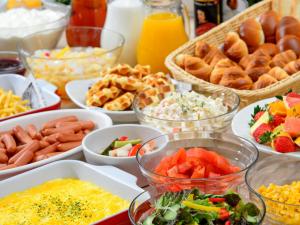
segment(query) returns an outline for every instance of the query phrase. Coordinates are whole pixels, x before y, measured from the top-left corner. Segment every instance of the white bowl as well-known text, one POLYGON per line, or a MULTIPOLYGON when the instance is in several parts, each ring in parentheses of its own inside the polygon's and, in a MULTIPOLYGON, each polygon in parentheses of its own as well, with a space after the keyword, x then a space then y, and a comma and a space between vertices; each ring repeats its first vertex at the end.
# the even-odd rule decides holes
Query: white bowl
MULTIPOLYGON (((56 88, 55 88, 49 83, 43 80, 36 80, 38 85, 40 89, 40 91, 45 103, 45 106, 40 108, 36 108, 23 113, 21 113, 11 116, 3 118, 0 118, 0 122, 6 120, 25 115, 44 111, 47 111, 59 109, 61 104, 61 100, 60 97, 55 94, 55 92, 56 88)), ((24 77, 16 74, 3 74, 1 75, 0 76, 0 88, 2 88, 7 91, 10 90, 16 95, 21 95, 29 82, 30 82, 29 78, 24 77)))
MULTIPOLYGON (((21 125, 22 127, 26 126, 30 124, 34 124, 39 130, 43 124, 48 121, 57 118, 72 115, 76 115, 79 119, 86 120, 88 119, 93 121, 96 125, 96 129, 108 127, 112 125, 112 120, 106 115, 100 112, 78 109, 65 109, 63 110, 58 110, 46 112, 39 113, 16 118, 12 120, 8 120, 3 122, 1 122, 0 131, 5 131, 11 129, 17 125, 21 125)), ((82 157, 82 145, 77 147, 62 154, 57 155, 44 160, 43 160, 18 167, 1 171, 0 172, 0 180, 1 180, 26 171, 49 163, 55 161, 63 159, 78 159, 82 157)))
POLYGON ((87 80, 76 80, 68 82, 65 88, 66 91, 68 96, 78 107, 86 109, 90 109, 97 110, 103 112, 108 115, 112 118, 113 122, 118 123, 135 123, 139 122, 134 111, 133 110, 121 111, 109 111, 104 109, 100 107, 91 107, 86 105, 86 94, 90 86, 91 87, 98 79, 91 79, 87 80))
MULTIPOLYGON (((90 133, 84 138, 82 143, 83 147, 83 152, 87 162, 92 164, 101 165, 112 165, 124 170, 138 177, 138 183, 141 187, 146 184, 146 179, 142 175, 139 169, 135 156, 129 157, 113 157, 109 156, 101 155, 101 152, 113 142, 113 140, 122 136, 127 136, 131 139, 141 139, 143 144, 148 141, 163 134, 160 130, 148 126, 131 124, 124 124, 122 125, 117 125, 110 127, 94 131, 90 133)), ((159 146, 164 146, 164 143, 155 143, 159 146)), ((167 143, 167 138, 165 139, 162 138, 161 141, 167 143)), ((156 149, 157 152, 160 149, 156 149)))
MULTIPOLYGON (((36 169, 16 176, 0 182, 0 198, 4 197, 15 192, 19 192, 33 187, 54 179, 65 178, 74 178, 90 182, 130 202, 139 194, 144 191, 136 185, 136 177, 123 171, 111 166, 94 166, 83 162, 71 160, 65 160, 58 162, 54 162, 36 169)), ((105 223, 109 225, 114 223, 105 223)))

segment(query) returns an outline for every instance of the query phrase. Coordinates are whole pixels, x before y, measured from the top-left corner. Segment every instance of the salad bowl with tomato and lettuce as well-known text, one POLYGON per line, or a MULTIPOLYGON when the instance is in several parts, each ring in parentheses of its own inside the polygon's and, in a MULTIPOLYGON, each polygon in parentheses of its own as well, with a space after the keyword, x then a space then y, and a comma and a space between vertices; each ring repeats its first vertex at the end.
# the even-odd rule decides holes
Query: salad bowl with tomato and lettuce
POLYGON ((192 189, 176 192, 166 192, 159 196, 153 201, 146 195, 149 193, 144 193, 137 197, 131 204, 129 211, 130 221, 135 225, 257 225, 262 223, 265 213, 265 206, 263 201, 254 193, 238 193, 229 191, 222 195, 206 194, 202 193, 199 189, 192 189))

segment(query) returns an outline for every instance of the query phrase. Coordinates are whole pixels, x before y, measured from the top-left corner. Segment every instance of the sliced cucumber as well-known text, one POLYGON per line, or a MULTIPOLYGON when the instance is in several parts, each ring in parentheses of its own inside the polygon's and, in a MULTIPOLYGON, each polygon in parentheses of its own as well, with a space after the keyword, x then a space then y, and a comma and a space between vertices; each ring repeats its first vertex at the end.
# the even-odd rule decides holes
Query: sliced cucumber
POLYGON ((140 143, 143 141, 140 139, 132 139, 134 140, 120 141, 115 141, 114 144, 114 148, 119 148, 124 146, 128 144, 130 144, 135 145, 140 143))

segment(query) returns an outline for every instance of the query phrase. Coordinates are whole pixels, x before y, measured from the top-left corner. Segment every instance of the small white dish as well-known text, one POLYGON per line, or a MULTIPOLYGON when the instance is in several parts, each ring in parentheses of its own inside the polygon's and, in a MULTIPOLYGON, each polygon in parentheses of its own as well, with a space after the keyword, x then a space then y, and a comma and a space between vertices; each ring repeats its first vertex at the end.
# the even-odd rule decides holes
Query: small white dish
MULTIPOLYGON (((41 94, 42 95, 45 102, 45 106, 40 108, 33 109, 29 111, 11 116, 3 118, 0 118, 0 122, 6 120, 25 115, 44 111, 47 111, 59 109, 61 104, 61 100, 59 96, 55 94, 55 92, 56 88, 53 88, 53 85, 43 80, 37 80, 36 82, 40 88, 41 94)), ((27 87, 26 83, 30 82, 29 78, 24 77, 16 74, 3 74, 1 75, 0 76, 0 88, 2 88, 7 91, 10 90, 16 95, 21 95, 26 87, 27 87)))
MULTIPOLYGON (((0 128, 0 132, 9 130, 18 125, 25 127, 30 124, 34 124, 39 130, 45 122, 61 117, 73 115, 77 117, 82 120, 91 120, 96 124, 95 129, 98 129, 108 127, 112 125, 111 119, 106 115, 100 112, 80 109, 66 109, 62 110, 57 110, 28 115, 21 117, 16 118, 12 120, 8 120, 1 123, 0 128)), ((77 147, 62 154, 57 155, 44 160, 32 163, 22 166, 10 169, 0 171, 0 180, 7 178, 26 171, 49 163, 55 161, 65 159, 80 159, 82 156, 82 145, 77 147)))
MULTIPOLYGON (((139 169, 135 156, 129 157, 113 157, 109 156, 101 155, 102 151, 108 147, 115 139, 122 136, 126 136, 130 139, 141 139, 143 144, 148 141, 164 134, 161 131, 155 128, 147 126, 134 124, 124 124, 122 125, 116 125, 91 132, 84 138, 82 143, 83 147, 83 152, 87 162, 92 164, 101 165, 112 165, 124 170, 138 177, 138 185, 142 186, 148 183, 142 175, 139 169)), ((163 143, 156 143, 156 145, 161 147, 154 150, 158 151, 164 147, 168 140, 166 139, 160 139, 163 143)))
POLYGON ((257 148, 262 152, 268 154, 281 154, 290 156, 300 158, 300 152, 286 153, 280 153, 274 150, 270 147, 269 146, 260 144, 256 142, 250 133, 250 128, 248 124, 250 122, 251 118, 251 113, 252 115, 255 107, 255 106, 259 105, 259 106, 263 107, 267 104, 272 102, 276 100, 276 98, 268 98, 251 104, 239 111, 234 117, 231 124, 232 130, 234 134, 244 138, 254 143, 257 148))
POLYGON ((123 111, 109 111, 104 109, 100 107, 91 107, 86 105, 86 94, 90 86, 91 87, 98 79, 91 79, 87 80, 76 80, 68 82, 65 88, 68 96, 78 107, 86 109, 98 110, 110 116, 115 123, 134 123, 138 122, 138 120, 133 110, 123 111))

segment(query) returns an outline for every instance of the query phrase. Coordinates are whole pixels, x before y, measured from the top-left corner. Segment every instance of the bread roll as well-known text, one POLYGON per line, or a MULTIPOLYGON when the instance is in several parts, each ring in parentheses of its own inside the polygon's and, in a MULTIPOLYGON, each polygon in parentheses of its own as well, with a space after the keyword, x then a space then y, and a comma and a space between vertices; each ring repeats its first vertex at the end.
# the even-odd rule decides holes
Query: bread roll
POLYGON ((293 61, 288 63, 288 64, 285 65, 284 70, 290 75, 291 75, 299 71, 300 71, 300 59, 293 61))
POLYGON ((271 10, 264 13, 259 17, 259 21, 262 27, 264 34, 266 43, 276 43, 276 29, 280 20, 280 17, 275 11, 271 10))
POLYGON ((279 49, 276 44, 270 43, 265 43, 261 45, 260 45, 256 51, 255 50, 254 55, 255 53, 260 54, 257 52, 262 52, 272 57, 279 53, 279 49))
POLYGON ((282 52, 278 54, 273 57, 271 62, 270 65, 272 67, 278 66, 279 67, 284 68, 284 66, 288 63, 297 59, 297 57, 294 51, 290 50, 289 50, 282 52))
POLYGON ((185 58, 184 63, 184 67, 185 71, 197 77, 206 81, 209 81, 210 76, 212 69, 209 65, 204 62, 204 60, 200 59, 200 58, 187 55, 185 58))
POLYGON ((219 83, 219 84, 224 86, 241 90, 250 90, 252 87, 253 83, 251 79, 241 68, 237 67, 231 67, 233 68, 226 69, 219 83))
POLYGON ((246 44, 239 36, 236 32, 229 32, 226 36, 224 42, 224 51, 225 55, 235 62, 239 62, 241 58, 247 55, 248 55, 248 49, 246 44))
POLYGON ((275 79, 279 81, 284 79, 288 77, 289 77, 289 76, 285 70, 279 67, 274 67, 267 73, 270 75, 275 78, 275 79))
POLYGON ((175 62, 179 67, 184 68, 184 61, 187 55, 188 56, 187 54, 186 54, 180 54, 175 57, 175 62))
POLYGON ((293 50, 296 54, 298 58, 300 54, 300 38, 294 35, 286 35, 278 41, 277 45, 281 53, 282 52, 288 50, 293 50))
POLYGON ((268 74, 263 74, 263 75, 259 77, 259 78, 253 85, 253 90, 258 89, 264 88, 268 86, 277 82, 277 80, 273 77, 268 74))
POLYGON ((196 54, 194 55, 202 59, 206 56, 211 49, 210 44, 209 46, 206 42, 199 40, 201 41, 196 42, 194 54, 196 54))
POLYGON ((262 59, 266 60, 266 62, 272 61, 271 60, 271 56, 268 55, 268 54, 261 50, 256 50, 255 52, 249 55, 245 56, 240 60, 239 65, 244 69, 249 68, 249 66, 247 65, 251 64, 250 68, 251 67, 252 67, 256 66, 256 67, 260 65, 264 65, 266 63, 262 63, 262 59), (254 63, 254 66, 253 65, 254 63))
POLYGON ((276 40, 277 42, 286 35, 294 35, 300 38, 300 24, 298 20, 294 17, 290 16, 284 16, 286 17, 282 17, 278 25, 276 32, 276 40))
POLYGON ((214 84, 219 84, 220 81, 225 71, 225 69, 238 66, 236 63, 231 60, 227 58, 223 59, 221 59, 215 66, 210 76, 210 82, 214 84))
POLYGON ((244 40, 248 47, 250 53, 257 49, 260 45, 264 43, 264 33, 261 24, 256 20, 252 18, 249 18, 242 23, 239 28, 239 34, 242 40, 244 40))

